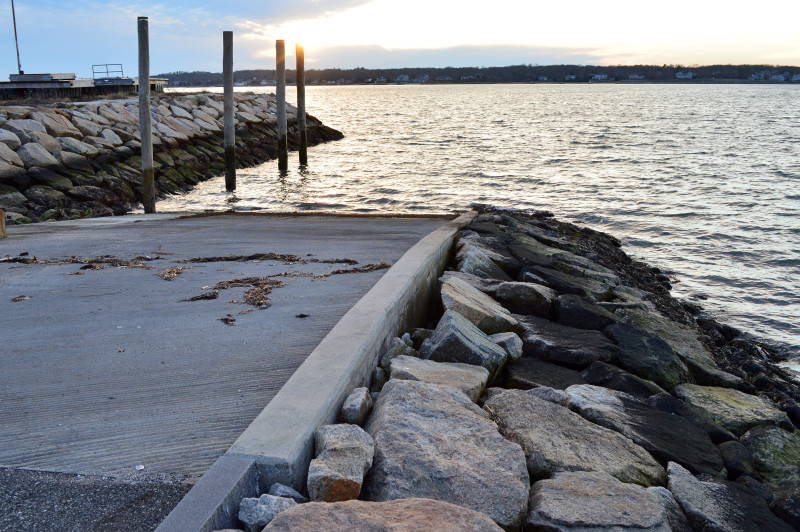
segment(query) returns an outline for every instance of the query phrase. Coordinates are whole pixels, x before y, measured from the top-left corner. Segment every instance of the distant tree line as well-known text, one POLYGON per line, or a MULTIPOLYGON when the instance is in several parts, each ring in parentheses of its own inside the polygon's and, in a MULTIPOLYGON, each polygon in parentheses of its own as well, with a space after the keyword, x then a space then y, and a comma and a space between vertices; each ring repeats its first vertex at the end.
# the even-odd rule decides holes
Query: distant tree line
MULTIPOLYGON (((311 84, 390 83, 524 83, 545 81, 552 82, 623 81, 665 82, 670 81, 720 82, 733 81, 768 82, 800 82, 800 66, 752 65, 712 65, 704 66, 662 65, 604 66, 580 65, 537 65, 529 64, 498 67, 469 67, 369 69, 365 68, 343 69, 312 69, 306 71, 306 83, 311 84)), ((222 73, 196 71, 159 74, 153 77, 169 78, 171 86, 222 86, 222 73)), ((276 70, 239 70, 234 73, 236 85, 249 85, 272 84, 276 78, 276 70)), ((287 83, 294 83, 296 78, 295 70, 286 70, 287 83)))

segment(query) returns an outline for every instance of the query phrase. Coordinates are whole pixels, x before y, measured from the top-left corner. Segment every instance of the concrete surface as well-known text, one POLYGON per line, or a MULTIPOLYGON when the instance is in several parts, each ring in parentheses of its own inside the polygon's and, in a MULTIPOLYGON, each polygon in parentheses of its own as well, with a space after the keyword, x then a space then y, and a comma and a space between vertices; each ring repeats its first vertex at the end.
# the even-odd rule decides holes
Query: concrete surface
POLYGON ((391 339, 416 326, 424 324, 438 280, 451 254, 455 233, 477 214, 472 211, 433 231, 410 249, 392 267, 342 318, 226 453, 208 472, 159 527, 160 532, 187 532, 208 531, 236 526, 236 509, 242 497, 255 497, 266 491, 273 482, 282 482, 303 492, 309 463, 313 452, 313 435, 316 428, 336 421, 343 401, 355 387, 367 384, 378 359, 386 350, 391 339))
POLYGON ((0 258, 26 252, 42 260, 112 256, 125 260, 144 255, 161 258, 145 263, 154 270, 110 267, 81 272, 79 264, 56 265, 0 263, 0 311, 3 340, 0 344, 0 466, 108 476, 135 481, 195 481, 236 439, 335 324, 387 270, 317 278, 297 276, 277 277, 287 284, 271 292, 272 308, 243 313, 253 307, 234 302, 242 299, 245 288, 222 289, 217 300, 181 302, 215 283, 248 276, 268 276, 283 273, 321 274, 352 265, 271 261, 177 264, 178 259, 273 252, 317 259, 353 258, 362 264, 397 261, 410 246, 445 222, 441 219, 221 216, 171 220, 162 216, 153 218, 128 217, 10 227, 9 238, 0 241, 0 258), (173 281, 165 281, 154 274, 175 266, 189 267, 173 281), (218 320, 229 315, 236 320, 232 327, 218 320), (31 298, 12 302, 17 295, 31 298))

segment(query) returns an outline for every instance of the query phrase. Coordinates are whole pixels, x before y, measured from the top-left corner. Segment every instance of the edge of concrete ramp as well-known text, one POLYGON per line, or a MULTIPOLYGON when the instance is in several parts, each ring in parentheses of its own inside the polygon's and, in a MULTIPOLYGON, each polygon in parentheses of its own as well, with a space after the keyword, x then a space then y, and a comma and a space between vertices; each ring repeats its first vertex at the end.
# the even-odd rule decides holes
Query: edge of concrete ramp
POLYGON ((421 323, 426 317, 434 289, 451 253, 456 233, 477 215, 471 210, 432 232, 408 250, 340 320, 308 357, 270 402, 223 456, 218 459, 160 525, 156 532, 194 532, 228 528, 235 524, 239 501, 244 497, 253 497, 265 492, 273 482, 279 482, 302 490, 313 453, 313 433, 318 426, 335 422, 343 401, 353 389, 367 383, 378 358, 387 348, 391 339, 421 323))

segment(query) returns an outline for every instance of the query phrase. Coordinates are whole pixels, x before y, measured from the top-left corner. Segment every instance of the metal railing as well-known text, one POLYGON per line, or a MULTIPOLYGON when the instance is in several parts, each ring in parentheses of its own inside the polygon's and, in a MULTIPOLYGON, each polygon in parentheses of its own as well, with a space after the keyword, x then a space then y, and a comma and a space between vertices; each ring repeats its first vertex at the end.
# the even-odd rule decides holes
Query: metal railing
POLYGON ((123 78, 124 76, 122 64, 100 64, 96 65, 92 65, 93 77, 94 79, 115 78, 123 78))

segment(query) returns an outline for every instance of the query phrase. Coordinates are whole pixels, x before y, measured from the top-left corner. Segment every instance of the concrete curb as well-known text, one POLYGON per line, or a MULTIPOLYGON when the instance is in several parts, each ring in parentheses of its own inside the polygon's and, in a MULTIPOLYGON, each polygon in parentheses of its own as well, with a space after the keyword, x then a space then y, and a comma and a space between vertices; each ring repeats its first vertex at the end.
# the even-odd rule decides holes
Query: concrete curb
POLYGON ((234 526, 239 499, 264 493, 273 482, 280 482, 302 490, 313 453, 313 434, 316 428, 336 421, 343 401, 353 389, 368 382, 378 357, 386 350, 391 339, 421 323, 426 317, 434 289, 451 253, 455 234, 478 213, 471 210, 426 236, 403 255, 358 303, 347 312, 225 454, 217 461, 159 526, 156 532, 184 532, 209 531, 234 526))

